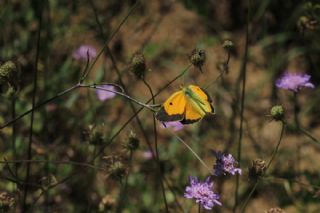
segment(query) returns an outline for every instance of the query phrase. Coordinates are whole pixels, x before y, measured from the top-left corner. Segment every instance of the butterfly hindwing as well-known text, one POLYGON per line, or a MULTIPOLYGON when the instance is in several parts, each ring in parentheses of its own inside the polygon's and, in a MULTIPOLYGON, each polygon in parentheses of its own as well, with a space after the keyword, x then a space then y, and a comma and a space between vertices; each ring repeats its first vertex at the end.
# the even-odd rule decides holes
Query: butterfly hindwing
POLYGON ((186 99, 184 94, 183 91, 180 91, 176 92, 167 99, 164 103, 160 110, 157 112, 156 117, 158 120, 166 122, 171 121, 179 121, 183 120, 184 116, 185 109, 186 105, 186 99))
POLYGON ((205 101, 203 101, 204 105, 204 109, 206 113, 214 113, 214 109, 212 105, 212 100, 210 96, 206 90, 197 86, 193 85, 190 85, 189 88, 200 97, 200 98, 205 101))
POLYGON ((185 90, 187 102, 184 120, 183 119, 182 123, 187 124, 196 122, 203 118, 206 114, 211 113, 213 113, 213 108, 211 104, 211 99, 207 92, 199 87, 198 86, 190 85, 185 90))

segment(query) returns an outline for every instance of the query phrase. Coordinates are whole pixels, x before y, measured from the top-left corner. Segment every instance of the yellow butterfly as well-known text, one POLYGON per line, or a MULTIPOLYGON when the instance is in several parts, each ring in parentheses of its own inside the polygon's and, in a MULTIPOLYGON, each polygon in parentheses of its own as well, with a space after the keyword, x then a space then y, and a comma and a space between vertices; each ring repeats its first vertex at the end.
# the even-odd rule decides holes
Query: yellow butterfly
POLYGON ((180 91, 176 92, 169 97, 164 103, 159 111, 157 112, 156 117, 159 121, 167 122, 174 121, 179 121, 184 124, 188 124, 196 122, 203 118, 205 115, 214 113, 214 109, 212 105, 211 106, 212 101, 207 92, 199 87, 194 85, 189 85, 188 87, 183 87, 180 91))

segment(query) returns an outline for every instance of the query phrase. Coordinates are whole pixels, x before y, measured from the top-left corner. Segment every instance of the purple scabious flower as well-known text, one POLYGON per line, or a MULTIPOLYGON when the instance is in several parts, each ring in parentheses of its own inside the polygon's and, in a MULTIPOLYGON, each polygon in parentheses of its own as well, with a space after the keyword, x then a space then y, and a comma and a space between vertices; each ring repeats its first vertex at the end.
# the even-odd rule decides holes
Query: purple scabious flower
POLYGON ((173 121, 171 122, 163 122, 161 127, 166 128, 172 128, 174 132, 175 131, 178 131, 182 129, 183 129, 184 126, 181 122, 177 121, 173 121))
POLYGON ((285 72, 280 78, 276 80, 276 83, 275 83, 278 88, 285 89, 295 92, 299 92, 297 91, 304 87, 314 88, 314 83, 313 85, 310 81, 311 76, 306 74, 300 73, 293 73, 285 72))
POLYGON ((73 52, 73 58, 77 60, 87 60, 89 56, 89 61, 97 56, 97 52, 95 48, 93 46, 87 45, 81 45, 80 47, 73 52))
POLYGON ((204 208, 210 210, 216 205, 222 206, 220 205, 222 205, 220 201, 219 202, 220 197, 219 195, 214 192, 213 193, 212 187, 213 189, 213 180, 212 182, 209 176, 204 182, 199 181, 198 178, 190 176, 189 179, 190 182, 190 186, 187 186, 185 190, 184 197, 190 199, 195 199, 196 203, 198 203, 204 208))
POLYGON ((104 101, 112 98, 116 96, 116 94, 112 92, 109 92, 112 91, 116 91, 115 87, 111 85, 102 85, 97 87, 96 92, 97 96, 100 101, 104 101), (110 91, 106 91, 106 90, 110 90, 110 91), (102 89, 99 89, 100 88, 102 89))
POLYGON ((234 158, 231 154, 224 154, 221 152, 217 151, 213 151, 214 156, 215 154, 216 159, 216 163, 214 166, 214 175, 219 176, 223 174, 224 175, 226 175, 228 173, 232 175, 235 175, 237 172, 240 176, 242 172, 240 168, 235 168, 234 164, 235 165, 237 163, 234 158))

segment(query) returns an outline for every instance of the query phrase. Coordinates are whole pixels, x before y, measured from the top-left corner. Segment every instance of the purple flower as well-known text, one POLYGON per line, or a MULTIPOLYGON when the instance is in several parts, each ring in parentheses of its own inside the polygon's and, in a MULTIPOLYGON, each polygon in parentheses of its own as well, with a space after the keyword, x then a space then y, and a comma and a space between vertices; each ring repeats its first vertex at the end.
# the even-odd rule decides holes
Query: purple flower
POLYGON ((240 176, 241 174, 241 169, 239 168, 235 168, 234 164, 236 164, 237 163, 234 158, 231 154, 224 154, 221 152, 217 151, 213 151, 213 153, 216 157, 216 163, 214 166, 214 175, 219 176, 223 174, 224 175, 226 175, 228 173, 232 175, 235 175, 237 172, 240 176))
POLYGON ((100 101, 104 101, 112 98, 115 97, 116 94, 112 92, 109 92, 112 91, 116 91, 115 87, 111 85, 100 85, 102 86, 98 86, 96 90, 96 95, 97 93, 98 98, 100 101), (111 90, 109 91, 105 91, 107 90, 111 90), (101 88, 103 89, 98 89, 101 88), (104 88, 105 90, 103 90, 104 88))
POLYGON ((276 86, 279 88, 290 90, 294 92, 298 92, 302 87, 305 87, 314 88, 314 83, 313 85, 310 81, 311 76, 306 74, 300 73, 293 73, 285 72, 280 78, 276 80, 276 86))
POLYGON ((172 131, 177 131, 181 130, 184 126, 181 122, 177 121, 174 121, 170 122, 163 122, 162 125, 163 128, 171 128, 174 130, 172 131))
POLYGON ((195 177, 189 176, 190 186, 187 186, 185 190, 184 197, 190 199, 195 199, 197 204, 198 203, 203 207, 206 209, 210 210, 216 205, 222 205, 220 201, 219 202, 220 197, 219 195, 214 192, 213 193, 212 187, 213 189, 213 181, 210 180, 210 177, 206 178, 205 182, 201 182, 195 177))
POLYGON ((96 49, 92 46, 88 45, 81 45, 80 47, 73 52, 73 58, 77 60, 87 60, 89 55, 89 59, 92 59, 96 57, 97 53, 96 49))
POLYGON ((153 155, 151 150, 147 150, 142 153, 142 154, 145 159, 148 159, 146 160, 152 159, 153 155))

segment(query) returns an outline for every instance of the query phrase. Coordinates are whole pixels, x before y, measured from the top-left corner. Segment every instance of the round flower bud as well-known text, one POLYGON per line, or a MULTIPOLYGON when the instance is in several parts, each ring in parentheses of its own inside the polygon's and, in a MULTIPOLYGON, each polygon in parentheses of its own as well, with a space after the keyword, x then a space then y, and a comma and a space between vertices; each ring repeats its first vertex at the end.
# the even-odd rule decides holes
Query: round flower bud
POLYGON ((263 175, 266 169, 266 162, 264 160, 260 159, 257 159, 252 161, 252 165, 249 169, 249 179, 254 180, 256 180, 263 175))
POLYGON ((17 68, 15 64, 11 61, 8 61, 6 62, 0 66, 0 83, 7 81, 11 84, 15 79, 13 78, 16 76, 15 73, 17 70, 17 68))
POLYGON ((223 45, 223 47, 226 51, 230 51, 233 50, 234 46, 234 43, 230 40, 225 40, 223 43, 222 47, 223 45))
POLYGON ((133 73, 134 73, 137 78, 139 78, 143 79, 145 75, 146 69, 146 65, 144 55, 141 53, 135 53, 131 61, 131 69, 133 73))
POLYGON ((272 107, 270 112, 273 119, 277 121, 282 121, 284 117, 284 109, 281 105, 277 105, 272 107))
POLYGON ((206 55, 204 50, 202 49, 194 49, 191 54, 190 57, 190 61, 192 64, 200 69, 201 69, 201 68, 205 62, 206 58, 206 55))

